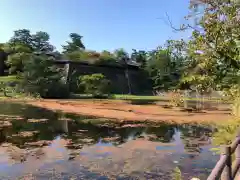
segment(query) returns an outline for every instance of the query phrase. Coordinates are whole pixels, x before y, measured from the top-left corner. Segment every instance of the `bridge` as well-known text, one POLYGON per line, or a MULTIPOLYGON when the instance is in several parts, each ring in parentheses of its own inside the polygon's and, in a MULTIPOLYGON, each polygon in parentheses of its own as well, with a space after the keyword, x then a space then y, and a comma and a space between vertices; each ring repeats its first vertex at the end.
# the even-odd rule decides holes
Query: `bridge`
POLYGON ((223 147, 221 155, 219 160, 216 164, 216 165, 207 179, 208 180, 220 180, 218 179, 225 180, 234 180, 234 179, 238 180, 237 177, 239 175, 238 172, 240 168, 240 130, 236 138, 232 143, 231 145, 223 147))

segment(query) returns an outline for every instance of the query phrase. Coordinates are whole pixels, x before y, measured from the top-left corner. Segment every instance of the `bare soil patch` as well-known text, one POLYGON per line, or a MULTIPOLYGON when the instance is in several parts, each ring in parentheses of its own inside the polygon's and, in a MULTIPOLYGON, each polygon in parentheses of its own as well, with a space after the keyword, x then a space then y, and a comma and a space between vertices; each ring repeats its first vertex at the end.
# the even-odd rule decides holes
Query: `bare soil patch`
POLYGON ((98 117, 115 120, 120 122, 131 121, 139 121, 146 122, 144 121, 154 122, 175 123, 179 124, 190 123, 214 123, 223 121, 231 118, 230 112, 225 109, 218 108, 217 110, 206 110, 202 113, 189 112, 183 111, 177 108, 167 109, 159 105, 135 105, 129 104, 125 101, 119 100, 41 100, 37 101, 29 101, 25 103, 35 106, 52 110, 59 110, 68 113, 73 113, 81 115, 98 117))

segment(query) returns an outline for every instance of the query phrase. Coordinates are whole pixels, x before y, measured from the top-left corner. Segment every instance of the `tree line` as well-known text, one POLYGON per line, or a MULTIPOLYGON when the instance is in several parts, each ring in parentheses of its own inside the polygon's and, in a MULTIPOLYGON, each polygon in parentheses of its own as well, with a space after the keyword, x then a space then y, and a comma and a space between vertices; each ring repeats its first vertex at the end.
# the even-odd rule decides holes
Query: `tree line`
MULTIPOLYGON (((45 59, 50 57, 45 54, 52 54, 51 58, 60 60, 65 59, 76 61, 86 61, 93 64, 110 64, 127 65, 130 61, 138 63, 140 67, 152 81, 154 90, 191 89, 199 90, 201 92, 205 92, 211 90, 223 90, 235 96, 239 92, 240 70, 240 58, 239 51, 240 45, 239 0, 191 0, 190 5, 191 14, 185 17, 191 22, 194 17, 194 24, 189 23, 182 26, 177 30, 181 31, 190 28, 192 31, 192 36, 188 41, 180 40, 168 40, 165 44, 150 51, 138 50, 133 49, 130 54, 122 48, 116 50, 112 52, 106 50, 99 52, 87 49, 82 40, 82 36, 76 33, 71 33, 67 42, 62 47, 62 52, 58 52, 50 42, 50 34, 41 31, 33 34, 27 29, 16 30, 9 41, 0 45, 1 52, 0 55, 1 60, 0 67, 9 69, 9 74, 15 74, 27 72, 25 67, 33 59, 45 59)), ((45 65, 50 67, 50 64, 45 65)))
POLYGON ((164 46, 160 46, 151 51, 138 50, 134 49, 129 53, 122 48, 116 50, 112 52, 105 50, 101 52, 86 49, 82 41, 82 36, 76 33, 72 33, 68 36, 70 40, 66 42, 66 44, 62 46, 62 52, 57 51, 50 42, 50 35, 47 33, 42 31, 31 34, 30 30, 24 29, 15 30, 9 41, 0 45, 2 54, 1 59, 2 70, 7 69, 9 74, 18 74, 19 72, 23 72, 24 66, 34 54, 51 55, 51 57, 57 60, 65 59, 75 61, 84 61, 93 64, 126 65, 131 62, 135 62, 143 70, 147 72, 146 74, 154 83, 154 89, 167 89, 172 88, 178 84, 184 65, 185 57, 186 59, 185 53, 186 43, 182 40, 177 41, 173 40, 167 41, 164 46))

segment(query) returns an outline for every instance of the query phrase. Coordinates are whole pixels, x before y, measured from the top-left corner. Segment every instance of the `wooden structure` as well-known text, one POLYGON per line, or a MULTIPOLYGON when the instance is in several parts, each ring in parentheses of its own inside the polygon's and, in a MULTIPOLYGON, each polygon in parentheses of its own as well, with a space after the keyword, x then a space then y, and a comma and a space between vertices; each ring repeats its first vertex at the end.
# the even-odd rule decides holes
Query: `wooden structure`
POLYGON ((234 180, 236 177, 240 168, 240 133, 238 133, 238 135, 231 145, 224 147, 220 159, 217 163, 216 165, 207 179, 208 180, 219 180, 217 179, 226 180, 234 180), (235 160, 233 161, 232 162, 232 158, 233 156, 235 160), (235 157, 234 155, 235 153, 235 157))
POLYGON ((70 85, 70 91, 74 93, 76 92, 79 93, 79 89, 75 80, 80 76, 86 75, 90 75, 96 73, 100 73, 104 75, 111 83, 111 89, 113 94, 126 94, 130 93, 135 94, 143 94, 148 91, 151 92, 152 90, 152 82, 145 73, 138 65, 134 64, 130 64, 124 65, 119 63, 111 64, 102 64, 100 63, 92 64, 86 61, 80 61, 60 60, 54 60, 55 64, 64 69, 65 72, 70 85))

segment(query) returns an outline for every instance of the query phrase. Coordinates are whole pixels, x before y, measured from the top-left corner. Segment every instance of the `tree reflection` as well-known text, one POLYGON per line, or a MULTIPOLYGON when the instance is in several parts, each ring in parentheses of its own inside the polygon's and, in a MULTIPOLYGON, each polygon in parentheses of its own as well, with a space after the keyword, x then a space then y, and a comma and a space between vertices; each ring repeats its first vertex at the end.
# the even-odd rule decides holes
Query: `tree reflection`
MULTIPOLYGON (((210 139, 212 131, 211 129, 197 126, 191 126, 185 125, 181 127, 179 127, 179 128, 181 132, 181 138, 185 148, 186 152, 190 153, 194 153, 196 155, 202 152, 202 146, 211 144, 210 139)), ((195 156, 192 154, 193 158, 195 156)))
POLYGON ((165 143, 169 143, 174 141, 175 129, 178 129, 181 133, 181 138, 185 149, 188 153, 197 154, 201 153, 201 147, 210 144, 209 138, 210 139, 212 130, 208 128, 196 126, 191 126, 185 125, 181 126, 162 124, 146 124, 142 126, 136 126, 141 124, 137 122, 131 126, 127 126, 127 124, 115 124, 111 122, 104 121, 100 121, 96 123, 92 120, 86 121, 87 117, 70 114, 64 114, 60 112, 55 112, 31 106, 11 103, 6 106, 8 108, 1 108, 0 113, 9 116, 15 116, 23 117, 23 120, 11 119, 12 127, 0 130, 0 143, 8 142, 20 148, 31 148, 33 145, 41 147, 49 145, 48 141, 53 141, 56 137, 60 137, 68 142, 67 143, 66 148, 70 150, 70 154, 78 154, 79 150, 85 145, 94 145, 101 141, 102 142, 110 143, 114 146, 120 145, 130 140, 141 138, 145 138, 149 141, 153 141, 165 143), (21 132, 27 132, 30 131, 36 131, 39 133, 29 137, 11 136, 15 134, 21 134, 21 132), (40 122, 33 123, 26 120, 30 118, 39 119, 43 118, 48 119, 48 121, 40 122))

